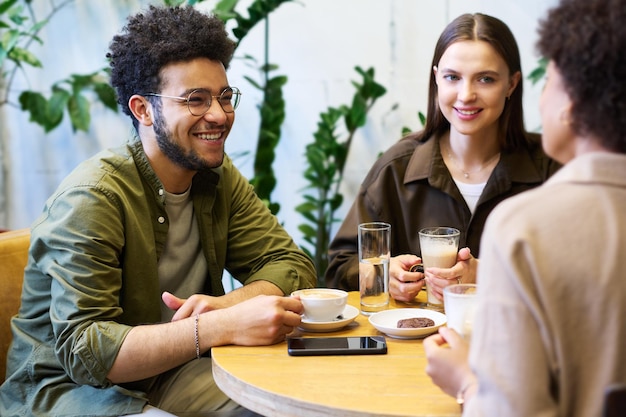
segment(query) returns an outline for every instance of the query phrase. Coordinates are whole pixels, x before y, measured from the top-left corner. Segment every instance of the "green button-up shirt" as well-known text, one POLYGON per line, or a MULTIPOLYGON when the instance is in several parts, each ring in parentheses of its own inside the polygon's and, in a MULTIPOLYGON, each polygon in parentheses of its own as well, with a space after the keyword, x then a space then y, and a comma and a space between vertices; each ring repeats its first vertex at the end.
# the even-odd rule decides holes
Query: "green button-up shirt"
MULTIPOLYGON (((63 182, 47 202, 43 213, 33 226, 19 314, 12 321, 13 342, 8 355, 7 380, 0 388, 0 415, 7 417, 16 415, 113 416, 140 412, 147 401, 141 389, 132 390, 110 383, 106 378, 127 333, 134 325, 159 322, 161 297, 157 269, 159 259, 165 245, 169 224, 163 186, 149 164, 140 141, 134 140, 126 146, 102 152, 78 166, 63 182)), ((316 275, 312 262, 297 246, 257 196, 249 183, 226 156, 221 168, 195 174, 191 190, 194 211, 199 227, 202 249, 208 265, 205 292, 212 295, 223 295, 222 275, 225 269, 243 285, 260 280, 272 282, 287 294, 297 289, 315 286, 316 275)))

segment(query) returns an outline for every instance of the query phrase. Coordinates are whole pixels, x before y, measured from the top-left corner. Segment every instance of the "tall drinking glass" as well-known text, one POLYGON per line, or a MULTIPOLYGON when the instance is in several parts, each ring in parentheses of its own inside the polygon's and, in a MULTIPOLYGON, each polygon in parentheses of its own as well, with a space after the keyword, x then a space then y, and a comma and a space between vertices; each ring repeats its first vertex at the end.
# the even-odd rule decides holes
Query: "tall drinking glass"
MULTIPOLYGON (((445 268, 449 268, 455 265, 457 257, 460 234, 460 230, 450 227, 432 227, 419 230, 419 235, 421 251, 421 256, 424 269, 432 267, 445 268)), ((434 309, 439 310, 443 310, 443 302, 434 296, 428 282, 426 282, 427 298, 427 306, 434 309)))
POLYGON ((389 302, 389 278, 390 244, 391 225, 383 222, 373 222, 369 223, 363 223, 358 226, 359 284, 361 314, 368 315, 387 309, 389 302))

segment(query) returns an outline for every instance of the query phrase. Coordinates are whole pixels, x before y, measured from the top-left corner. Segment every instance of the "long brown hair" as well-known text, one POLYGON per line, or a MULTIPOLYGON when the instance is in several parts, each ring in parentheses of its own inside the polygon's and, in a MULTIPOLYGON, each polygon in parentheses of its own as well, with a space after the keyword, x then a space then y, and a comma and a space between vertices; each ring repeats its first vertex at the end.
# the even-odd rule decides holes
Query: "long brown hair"
MULTIPOLYGON (((425 141, 433 135, 444 135, 450 128, 450 124, 441 111, 438 104, 438 89, 432 68, 438 65, 443 54, 451 44, 460 41, 483 41, 489 43, 504 60, 508 67, 510 75, 521 71, 521 61, 517 43, 512 33, 506 24, 497 18, 479 13, 473 14, 463 14, 449 23, 440 36, 435 49, 431 67, 428 100, 428 107, 424 129, 418 137, 419 141, 425 141)), ((524 124, 522 99, 523 95, 523 78, 522 78, 505 104, 504 108, 499 120, 501 143, 501 148, 513 150, 522 147, 526 147, 528 141, 524 124)))

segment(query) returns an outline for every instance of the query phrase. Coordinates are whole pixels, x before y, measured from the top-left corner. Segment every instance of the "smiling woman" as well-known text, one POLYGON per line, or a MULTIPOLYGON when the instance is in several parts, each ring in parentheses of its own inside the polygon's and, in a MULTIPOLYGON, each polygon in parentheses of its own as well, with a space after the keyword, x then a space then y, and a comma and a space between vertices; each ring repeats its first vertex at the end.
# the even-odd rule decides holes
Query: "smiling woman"
POLYGON ((448 169, 455 180, 470 184, 481 184, 486 182, 499 159, 501 147, 500 131, 501 127, 500 119, 504 110, 506 102, 518 85, 521 77, 520 69, 512 72, 507 64, 490 43, 480 40, 468 40, 453 43, 447 48, 433 69, 438 91, 438 105, 444 117, 451 124, 450 133, 441 140, 442 155, 448 169))
POLYGON ((352 290, 358 290, 357 225, 364 222, 381 221, 392 224, 392 258, 390 268, 390 294, 397 300, 412 301, 427 280, 437 297, 442 298, 443 288, 457 282, 474 283, 481 235, 487 216, 498 203, 509 197, 539 185, 559 167, 542 152, 539 136, 525 131, 522 104, 523 87, 520 56, 516 41, 509 27, 502 21, 492 16, 476 13, 461 15, 446 26, 436 45, 431 65, 427 115, 423 130, 407 136, 394 145, 377 160, 361 185, 355 201, 330 247, 329 257, 330 261, 326 275, 327 285, 352 290), (450 268, 428 268, 423 272, 411 272, 410 267, 421 262, 418 230, 434 226, 453 227, 461 231, 457 264, 450 268))
MULTIPOLYGON (((542 140, 546 153, 563 164, 562 168, 543 185, 502 202, 490 213, 481 242, 482 253, 470 343, 460 337, 460 329, 449 325, 425 340, 423 344, 428 361, 426 372, 443 390, 465 405, 463 416, 609 416, 611 389, 626 383, 626 291, 623 268, 623 249, 626 244, 626 218, 623 214, 626 198, 626 55, 615 52, 626 50, 626 0, 562 0, 540 21, 538 51, 548 61, 546 81, 540 102, 540 108, 544 131, 542 140), (593 275, 593 298, 572 297, 593 275)), ((616 414, 626 415, 625 405, 616 414)))

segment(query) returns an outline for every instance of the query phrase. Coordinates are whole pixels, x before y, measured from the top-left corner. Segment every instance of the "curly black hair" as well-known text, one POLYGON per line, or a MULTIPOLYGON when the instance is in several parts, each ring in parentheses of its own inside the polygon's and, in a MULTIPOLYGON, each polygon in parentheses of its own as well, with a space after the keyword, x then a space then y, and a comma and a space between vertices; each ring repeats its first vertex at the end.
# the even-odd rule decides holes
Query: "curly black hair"
POLYGON ((559 5, 549 11, 546 18, 540 21, 537 49, 542 56, 553 61, 564 80, 568 94, 573 101, 572 112, 572 128, 580 134, 592 136, 612 151, 626 153, 626 0, 562 0, 559 5))
POLYGON ((220 62, 228 69, 235 49, 235 42, 229 38, 223 22, 217 17, 204 14, 191 7, 162 7, 150 6, 147 12, 130 16, 122 32, 114 37, 109 46, 109 51, 106 56, 109 60, 111 71, 111 84, 117 92, 118 102, 125 113, 131 116, 136 128, 136 122, 128 106, 129 98, 134 94, 160 91, 160 72, 163 67, 171 63, 188 61, 201 57, 220 62))

